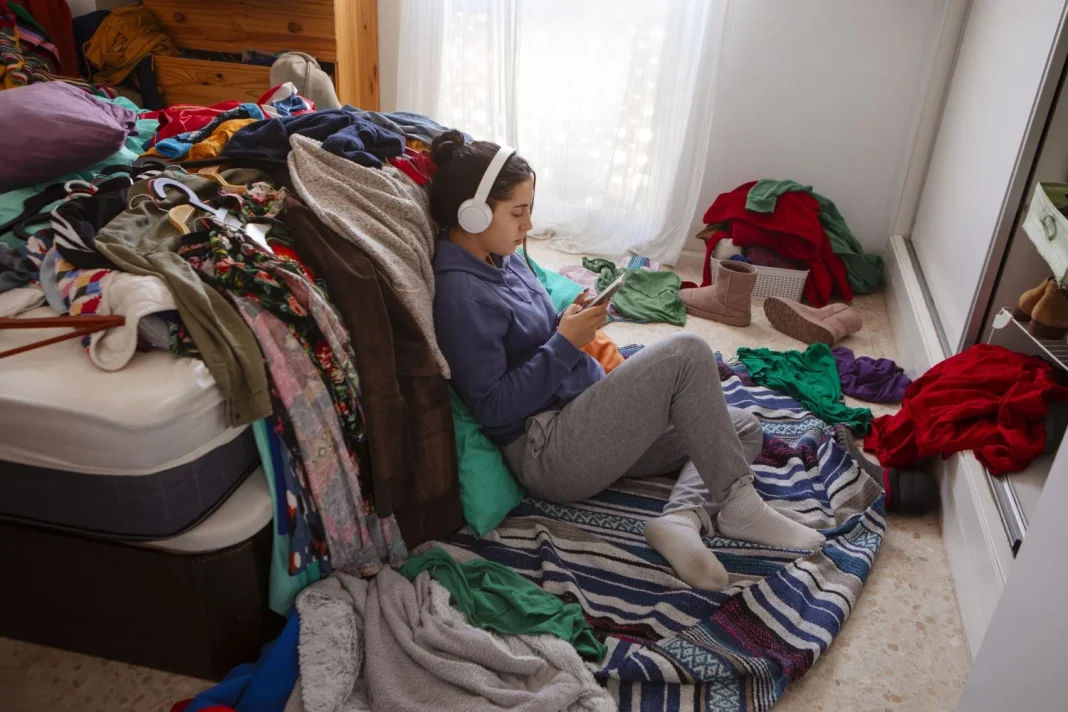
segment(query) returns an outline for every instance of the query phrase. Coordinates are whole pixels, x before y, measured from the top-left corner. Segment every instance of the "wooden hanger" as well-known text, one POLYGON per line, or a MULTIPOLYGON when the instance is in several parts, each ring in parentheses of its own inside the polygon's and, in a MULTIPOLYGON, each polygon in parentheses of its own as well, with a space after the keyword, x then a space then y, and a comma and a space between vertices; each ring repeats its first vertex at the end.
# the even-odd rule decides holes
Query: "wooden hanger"
POLYGON ((176 228, 180 234, 185 235, 190 234, 189 221, 196 211, 193 207, 187 204, 183 204, 170 209, 168 212, 169 223, 176 228))
POLYGON ((229 183, 221 174, 222 166, 211 166, 200 170, 197 174, 208 178, 218 183, 220 187, 228 192, 238 194, 245 194, 248 190, 247 186, 229 183))
POLYGON ((247 235, 262 248, 268 252, 274 253, 266 240, 267 227, 254 223, 244 224, 224 208, 214 208, 200 200, 192 189, 176 180, 168 178, 156 178, 150 182, 151 192, 159 199, 166 198, 166 189, 170 188, 184 193, 187 203, 168 210, 169 221, 178 229, 181 234, 188 234, 189 230, 187 226, 188 216, 183 220, 184 212, 176 211, 180 208, 196 209, 206 213, 208 217, 222 224, 238 229, 247 235))
POLYGON ((71 332, 0 352, 0 359, 71 339, 125 325, 125 317, 118 315, 85 315, 83 316, 64 316, 22 319, 5 317, 0 317, 0 329, 36 329, 74 327, 71 332))

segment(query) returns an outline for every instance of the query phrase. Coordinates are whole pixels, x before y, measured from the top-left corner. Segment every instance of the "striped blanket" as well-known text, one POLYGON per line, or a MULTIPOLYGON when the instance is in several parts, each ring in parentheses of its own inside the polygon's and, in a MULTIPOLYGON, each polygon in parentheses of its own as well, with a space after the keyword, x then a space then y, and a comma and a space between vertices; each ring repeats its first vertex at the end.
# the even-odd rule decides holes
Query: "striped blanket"
POLYGON ((526 498, 496 530, 480 541, 464 529, 447 543, 512 567, 563 599, 579 603, 599 636, 608 645, 608 655, 592 667, 625 710, 761 711, 770 709, 790 681, 800 678, 829 646, 856 603, 880 547, 885 524, 881 489, 834 439, 835 430, 800 407, 795 400, 756 385, 741 366, 720 364, 720 374, 729 404, 754 412, 763 423, 766 442, 755 466, 758 489, 775 507, 824 532, 829 540, 820 552, 806 554, 713 537, 706 540, 731 574, 731 586, 722 592, 694 590, 678 579, 662 557, 648 547, 643 536, 644 521, 659 514, 673 484, 669 478, 627 480, 585 502, 564 506, 526 498))

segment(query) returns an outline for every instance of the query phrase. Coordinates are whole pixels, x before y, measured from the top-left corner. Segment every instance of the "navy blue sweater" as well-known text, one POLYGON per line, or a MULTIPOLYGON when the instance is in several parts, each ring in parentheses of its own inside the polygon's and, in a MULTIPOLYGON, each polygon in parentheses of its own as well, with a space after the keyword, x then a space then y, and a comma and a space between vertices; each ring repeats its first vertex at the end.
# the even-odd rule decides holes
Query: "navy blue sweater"
POLYGON ((438 239, 434 261, 435 285, 434 313, 436 336, 452 372, 452 386, 482 425, 487 435, 501 445, 510 443, 523 433, 526 419, 544 410, 559 409, 606 375, 598 361, 576 348, 557 329, 559 317, 547 292, 520 256, 496 257, 497 266, 481 261, 468 251, 446 239, 438 239))

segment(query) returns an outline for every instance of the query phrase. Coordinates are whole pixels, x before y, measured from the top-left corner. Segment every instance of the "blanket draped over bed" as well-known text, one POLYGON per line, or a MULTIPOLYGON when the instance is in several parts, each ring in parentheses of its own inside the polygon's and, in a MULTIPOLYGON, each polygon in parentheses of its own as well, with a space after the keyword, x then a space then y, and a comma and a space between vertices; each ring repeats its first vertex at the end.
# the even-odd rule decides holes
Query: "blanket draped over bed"
POLYGON ((368 168, 325 150, 317 141, 299 135, 291 137, 288 164, 292 180, 300 197, 325 225, 363 251, 386 276, 423 335, 443 375, 450 377, 449 365, 437 345, 432 312, 434 281, 432 263, 436 241, 426 190, 416 184, 394 167, 368 168))
POLYGON ((835 430, 806 411, 793 399, 755 385, 741 365, 720 364, 720 376, 730 405, 748 409, 761 419, 766 438, 755 468, 758 490, 777 508, 829 535, 823 550, 808 555, 715 537, 707 540, 731 575, 731 587, 721 592, 693 590, 676 577, 664 559, 648 547, 643 536, 644 521, 659 514, 670 492, 671 479, 627 480, 585 502, 566 506, 526 498, 496 531, 480 540, 464 531, 450 538, 447 543, 518 570, 548 591, 579 604, 609 649, 594 671, 625 710, 763 711, 770 709, 790 681, 801 677, 827 648, 854 607, 883 539, 885 510, 880 486, 862 471, 834 437, 835 430))

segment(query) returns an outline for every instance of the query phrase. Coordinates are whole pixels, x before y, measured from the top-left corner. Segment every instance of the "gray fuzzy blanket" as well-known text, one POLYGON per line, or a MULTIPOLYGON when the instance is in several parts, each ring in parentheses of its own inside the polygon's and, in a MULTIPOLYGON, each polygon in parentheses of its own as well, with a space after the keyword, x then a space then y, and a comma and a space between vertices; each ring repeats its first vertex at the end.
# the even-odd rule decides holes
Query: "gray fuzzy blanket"
POLYGON ((300 618, 300 694, 304 712, 349 712, 365 708, 361 701, 366 684, 366 698, 375 712, 442 710, 540 712, 557 710, 604 712, 617 709, 613 699, 598 684, 569 643, 551 636, 496 636, 467 624, 463 613, 449 605, 449 592, 423 572, 412 583, 388 567, 372 579, 363 579, 338 572, 302 591, 296 603, 300 618))

